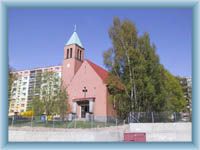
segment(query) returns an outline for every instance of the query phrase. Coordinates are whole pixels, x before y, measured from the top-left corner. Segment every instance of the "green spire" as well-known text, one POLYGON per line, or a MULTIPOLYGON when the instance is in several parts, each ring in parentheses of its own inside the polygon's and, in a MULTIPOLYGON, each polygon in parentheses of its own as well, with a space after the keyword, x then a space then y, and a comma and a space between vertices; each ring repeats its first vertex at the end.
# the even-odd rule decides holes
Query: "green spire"
POLYGON ((77 33, 76 32, 76 24, 74 27, 74 31, 72 35, 66 44, 66 45, 75 44, 76 44, 83 48, 83 46, 79 38, 77 33))

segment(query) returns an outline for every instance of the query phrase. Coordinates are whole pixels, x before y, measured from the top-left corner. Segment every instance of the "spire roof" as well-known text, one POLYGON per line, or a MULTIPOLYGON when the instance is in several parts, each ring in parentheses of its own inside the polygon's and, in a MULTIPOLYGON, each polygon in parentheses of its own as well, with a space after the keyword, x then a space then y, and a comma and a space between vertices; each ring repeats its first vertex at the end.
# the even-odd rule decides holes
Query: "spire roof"
POLYGON ((67 43, 65 45, 77 44, 78 45, 83 48, 83 46, 79 38, 77 33, 75 32, 77 31, 74 31, 67 43))

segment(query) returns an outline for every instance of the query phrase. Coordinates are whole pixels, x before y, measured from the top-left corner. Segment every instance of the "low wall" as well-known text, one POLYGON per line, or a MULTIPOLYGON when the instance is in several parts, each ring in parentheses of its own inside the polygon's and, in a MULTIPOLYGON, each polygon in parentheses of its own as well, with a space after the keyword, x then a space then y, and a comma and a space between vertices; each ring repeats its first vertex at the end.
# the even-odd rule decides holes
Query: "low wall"
POLYGON ((188 122, 189 123, 131 123, 130 126, 129 132, 145 132, 146 134, 146 141, 149 142, 170 142, 168 141, 176 142, 180 141, 181 142, 185 141, 190 142, 192 141, 192 124, 188 122))
POLYGON ((17 142, 35 142, 39 141, 43 142, 44 141, 48 142, 53 141, 60 142, 64 141, 71 142, 89 142, 87 141, 94 142, 101 141, 105 142, 122 141, 123 141, 123 136, 124 132, 128 130, 129 126, 127 125, 123 125, 125 126, 100 128, 86 129, 62 129, 56 128, 52 129, 48 128, 36 128, 26 127, 22 128, 12 127, 9 128, 9 141, 12 142, 16 141, 17 142))
POLYGON ((107 142, 116 141, 123 141, 124 137, 124 133, 137 132, 145 132, 146 134, 146 141, 149 142, 179 142, 177 141, 184 142, 190 142, 192 138, 192 128, 191 123, 130 123, 132 124, 115 127, 98 128, 88 129, 68 129, 54 128, 36 127, 30 128, 32 127, 9 127, 9 141, 22 141, 26 142, 33 141, 72 141, 76 142, 83 141, 103 141, 107 142))

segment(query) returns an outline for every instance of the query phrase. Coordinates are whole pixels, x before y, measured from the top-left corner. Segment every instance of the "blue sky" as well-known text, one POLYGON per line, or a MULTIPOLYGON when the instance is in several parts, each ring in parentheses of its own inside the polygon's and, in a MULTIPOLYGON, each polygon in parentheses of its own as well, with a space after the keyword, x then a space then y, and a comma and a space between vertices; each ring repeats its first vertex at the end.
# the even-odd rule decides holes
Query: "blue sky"
POLYGON ((112 25, 113 17, 117 16, 121 19, 128 19, 134 22, 140 35, 147 31, 150 34, 151 42, 155 44, 157 48, 157 53, 160 57, 160 61, 173 75, 187 76, 191 76, 192 60, 192 9, 180 8, 176 8, 138 9, 107 9, 98 9, 94 8, 82 9, 69 8, 63 9, 28 9, 16 8, 14 9, 9 9, 8 16, 8 32, 9 64, 17 70, 29 69, 39 67, 62 64, 63 56, 63 49, 65 44, 68 40, 73 32, 74 28, 74 24, 76 24, 79 37, 85 49, 85 54, 86 58, 103 67, 103 52, 112 46, 111 41, 108 35, 108 28, 112 25))

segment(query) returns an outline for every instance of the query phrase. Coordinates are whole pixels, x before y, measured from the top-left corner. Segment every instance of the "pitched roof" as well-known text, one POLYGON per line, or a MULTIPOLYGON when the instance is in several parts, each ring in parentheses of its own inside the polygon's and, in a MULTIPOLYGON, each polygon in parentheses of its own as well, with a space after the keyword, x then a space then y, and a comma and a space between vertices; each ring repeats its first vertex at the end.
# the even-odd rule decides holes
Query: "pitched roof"
POLYGON ((89 60, 86 60, 95 71, 103 81, 105 83, 106 80, 108 76, 108 71, 107 71, 101 67, 93 63, 89 60))
POLYGON ((79 38, 77 33, 74 31, 70 38, 66 44, 66 45, 75 44, 76 44, 83 48, 83 46, 79 38))

